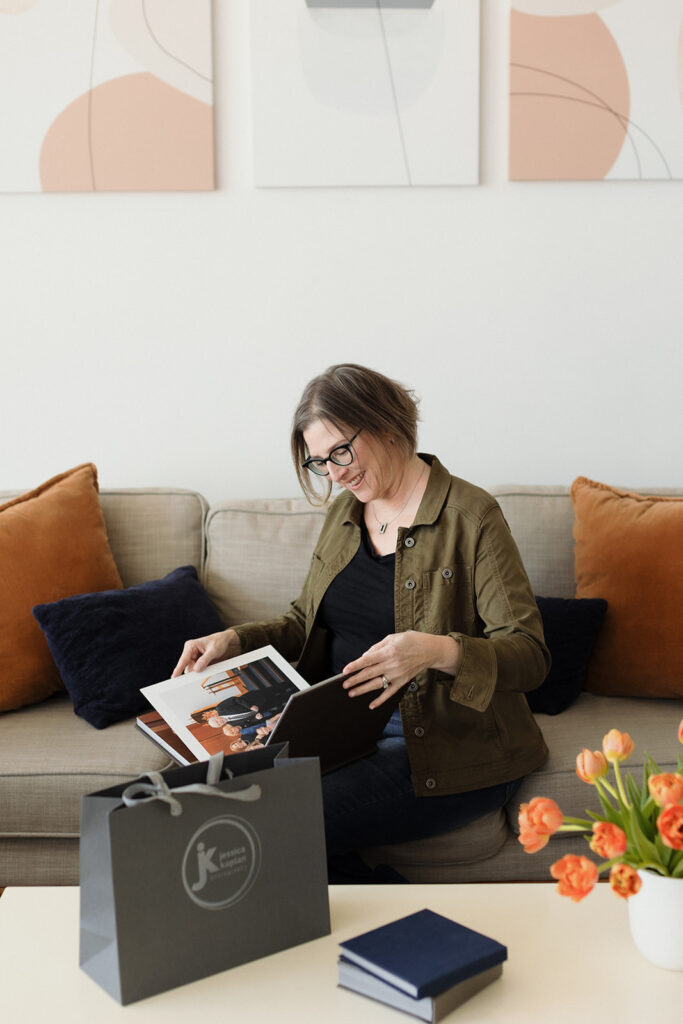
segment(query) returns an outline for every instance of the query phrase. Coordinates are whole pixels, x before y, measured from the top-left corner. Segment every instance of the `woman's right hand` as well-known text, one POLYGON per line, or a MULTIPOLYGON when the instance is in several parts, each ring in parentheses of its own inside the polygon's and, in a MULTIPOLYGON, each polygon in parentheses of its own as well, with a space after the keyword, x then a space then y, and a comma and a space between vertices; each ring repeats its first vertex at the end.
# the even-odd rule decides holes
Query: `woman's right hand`
POLYGON ((213 663, 230 656, 235 656, 241 653, 241 645, 237 634, 234 629, 229 628, 225 630, 199 638, 186 641, 183 648, 182 654, 172 674, 172 679, 187 671, 201 671, 213 663))

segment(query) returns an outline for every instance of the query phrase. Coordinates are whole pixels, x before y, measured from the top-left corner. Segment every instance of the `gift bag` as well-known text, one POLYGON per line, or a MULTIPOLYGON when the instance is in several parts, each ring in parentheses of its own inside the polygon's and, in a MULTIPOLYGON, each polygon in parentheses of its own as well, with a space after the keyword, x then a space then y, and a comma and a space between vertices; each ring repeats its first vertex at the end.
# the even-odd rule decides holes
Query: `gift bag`
POLYGON ((85 796, 82 801, 80 855, 80 967, 123 1005, 329 933, 330 927, 320 773, 317 759, 290 760, 283 745, 229 756, 229 771, 221 753, 207 762, 140 777, 138 781, 85 796))

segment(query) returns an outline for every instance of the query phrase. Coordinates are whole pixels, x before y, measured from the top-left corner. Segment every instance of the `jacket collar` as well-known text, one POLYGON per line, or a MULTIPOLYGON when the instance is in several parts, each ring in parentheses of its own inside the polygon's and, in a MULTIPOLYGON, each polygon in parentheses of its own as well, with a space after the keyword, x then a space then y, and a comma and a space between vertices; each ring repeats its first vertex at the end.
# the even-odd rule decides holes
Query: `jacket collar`
MULTIPOLYGON (((451 479, 449 472, 440 462, 436 456, 426 453, 417 453, 431 468, 426 489, 414 519, 413 526, 433 524, 437 519, 442 509, 450 487, 451 479)), ((338 497, 337 501, 344 502, 347 506, 343 521, 360 526, 364 505, 348 491, 338 497)))

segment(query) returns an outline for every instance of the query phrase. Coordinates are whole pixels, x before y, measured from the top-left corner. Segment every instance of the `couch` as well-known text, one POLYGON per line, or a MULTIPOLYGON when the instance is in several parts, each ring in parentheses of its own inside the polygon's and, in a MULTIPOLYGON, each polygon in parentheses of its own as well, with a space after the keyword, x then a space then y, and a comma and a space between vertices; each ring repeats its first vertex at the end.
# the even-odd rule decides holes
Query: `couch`
MULTIPOLYGON (((199 493, 177 489, 104 490, 100 496, 111 547, 124 587, 158 578, 181 565, 193 564, 225 624, 268 617, 285 608, 304 578, 323 513, 300 499, 245 500, 209 505, 199 493)), ((78 885, 78 845, 81 795, 115 785, 145 772, 171 766, 167 756, 135 728, 132 718, 99 731, 75 715, 68 695, 61 693, 34 705, 0 714, 0 885, 78 885)), ((516 837, 518 804, 538 794, 554 798, 566 814, 583 816, 587 806, 595 806, 593 792, 575 776, 575 756, 582 748, 599 749, 603 735, 612 727, 631 733, 637 745, 628 765, 638 778, 646 751, 666 770, 675 770, 675 731, 683 713, 683 700, 607 697, 585 692, 559 715, 536 715, 551 753, 546 763, 525 780, 512 805, 472 824, 431 839, 364 851, 369 863, 391 865, 412 882, 445 882, 549 880, 548 865, 565 852, 584 852, 587 844, 581 835, 555 835, 544 850, 531 856, 524 852, 516 837)), ((492 487, 516 539, 536 596, 574 597, 573 508, 568 488, 560 487, 492 487)))

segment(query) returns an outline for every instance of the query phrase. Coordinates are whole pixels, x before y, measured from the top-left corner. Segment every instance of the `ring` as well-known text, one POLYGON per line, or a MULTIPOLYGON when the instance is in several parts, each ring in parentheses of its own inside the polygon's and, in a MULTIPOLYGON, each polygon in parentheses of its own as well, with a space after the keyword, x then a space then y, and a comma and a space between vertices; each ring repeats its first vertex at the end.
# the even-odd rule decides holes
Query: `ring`
POLYGON ((385 690, 390 686, 390 682, 385 675, 382 674, 380 678, 381 678, 382 684, 382 689, 385 690))

